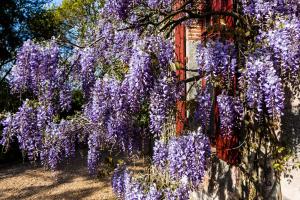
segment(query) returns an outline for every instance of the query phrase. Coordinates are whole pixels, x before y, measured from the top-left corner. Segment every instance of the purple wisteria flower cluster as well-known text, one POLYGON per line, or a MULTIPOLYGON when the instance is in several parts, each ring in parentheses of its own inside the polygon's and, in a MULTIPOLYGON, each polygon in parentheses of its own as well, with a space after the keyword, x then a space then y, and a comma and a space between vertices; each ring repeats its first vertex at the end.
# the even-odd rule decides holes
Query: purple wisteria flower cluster
POLYGON ((257 57, 257 56, 250 57, 247 63, 247 70, 245 76, 247 78, 247 82, 248 86, 246 95, 249 107, 256 108, 259 113, 266 111, 270 117, 279 117, 283 114, 284 102, 284 97, 283 86, 280 78, 277 74, 270 57, 266 56, 257 57))
MULTIPOLYGON (((94 172, 99 160, 100 146, 106 143, 115 143, 123 151, 132 152, 133 148, 133 138, 137 130, 133 122, 134 118, 133 113, 138 112, 143 103, 150 101, 152 123, 158 134, 169 110, 176 101, 172 99, 173 91, 174 77, 160 74, 168 74, 168 67, 169 63, 173 58, 173 48, 170 42, 159 37, 150 37, 134 42, 135 33, 125 35, 124 32, 117 33, 111 23, 106 23, 100 30, 102 37, 107 36, 102 42, 93 47, 81 49, 74 58, 74 72, 71 78, 79 78, 87 103, 84 107, 84 116, 97 128, 84 130, 88 134, 87 141, 89 148, 88 163, 90 172, 94 172), (96 74, 97 70, 96 67, 98 61, 108 64, 107 60, 111 60, 112 56, 109 52, 113 52, 120 61, 125 62, 129 65, 129 73, 125 76, 124 80, 118 81, 112 78, 105 80, 97 79, 96 74), (162 105, 156 106, 158 102, 165 103, 166 100, 169 102, 167 106, 162 105), (162 93, 169 98, 165 99, 158 95, 162 93), (99 141, 104 139, 104 143, 100 144, 99 141), (153 81, 160 78, 161 80, 153 81)), ((49 166, 56 166, 61 155, 59 148, 55 149, 49 147, 53 145, 58 147, 60 143, 52 133, 57 131, 57 127, 52 124, 53 117, 61 111, 70 109, 72 98, 72 84, 69 77, 65 77, 70 74, 59 65, 59 50, 53 41, 48 49, 29 41, 24 44, 19 53, 17 59, 17 65, 13 68, 12 81, 13 90, 17 92, 33 91, 39 101, 36 114, 34 115, 37 119, 36 134, 47 133, 42 135, 39 139, 45 141, 48 151, 43 153, 43 157, 51 157, 52 160, 57 159, 49 166), (55 103, 59 99, 59 108, 55 103)), ((9 124, 4 123, 5 127, 9 124)))
MULTIPOLYGON (((159 183, 161 180, 157 179, 158 174, 153 175, 157 181, 149 182, 141 182, 137 179, 133 177, 124 164, 117 167, 114 172, 112 179, 112 187, 118 198, 127 200, 136 199, 175 199, 189 199, 190 192, 196 189, 202 181, 207 165, 207 160, 210 154, 210 147, 208 138, 200 132, 200 128, 199 130, 180 137, 172 137, 166 141, 158 140, 155 143, 153 151, 153 164, 162 174, 169 173, 170 180, 168 181, 171 185, 159 183)), ((145 178, 141 178, 141 180, 145 180, 145 178)))
POLYGON ((126 165, 121 165, 116 168, 115 169, 112 178, 111 182, 113 190, 117 197, 120 198, 124 197, 126 188, 125 181, 125 180, 127 181, 129 175, 127 174, 129 173, 126 167, 126 165))
POLYGON ((98 163, 100 159, 100 146, 102 141, 101 140, 101 135, 97 132, 95 131, 91 133, 88 138, 88 148, 89 146, 88 155, 88 165, 89 173, 91 174, 95 174, 97 169, 98 163))
POLYGON ((118 141, 117 145, 124 151, 131 149, 131 139, 130 139, 132 132, 130 129, 132 126, 131 118, 128 116, 130 109, 125 92, 127 92, 126 88, 126 84, 121 85, 114 80, 103 81, 98 78, 92 92, 91 99, 85 107, 84 114, 94 127, 90 133, 88 140, 89 151, 88 160, 88 165, 91 172, 95 172, 94 168, 95 169, 99 160, 100 146, 100 140, 103 143, 114 142, 118 141))
POLYGON ((101 61, 96 64, 105 65, 110 65, 113 67, 118 60, 126 64, 130 63, 130 58, 132 57, 133 51, 134 43, 140 39, 139 34, 138 36, 138 31, 134 30, 130 31, 123 31, 117 30, 125 25, 118 23, 116 24, 106 20, 102 19, 103 20, 99 20, 98 25, 99 30, 97 30, 96 34, 96 38, 102 42, 93 45, 95 54, 97 55, 97 59, 101 61))
POLYGON ((145 52, 141 49, 137 47, 138 48, 135 48, 129 64, 130 68, 130 72, 128 75, 128 80, 129 88, 131 92, 129 93, 130 97, 129 97, 131 108, 132 110, 137 111, 140 107, 142 103, 149 94, 150 90, 154 83, 153 74, 152 75, 153 72, 151 68, 152 66, 152 61, 151 56, 150 54, 145 52))
MULTIPOLYGON (((136 42, 133 48, 133 53, 129 65, 130 68, 126 78, 128 80, 129 88, 129 98, 131 107, 134 111, 138 110, 140 105, 148 98, 151 90, 154 86, 156 84, 154 80, 164 79, 164 77, 161 73, 167 74, 168 70, 169 62, 173 60, 173 48, 170 41, 164 41, 159 37, 150 37, 143 40, 136 42)), ((172 82, 169 83, 172 84, 172 82)))
POLYGON ((171 138, 168 143, 168 152, 169 172, 172 179, 178 180, 182 180, 183 182, 187 181, 191 186, 191 188, 196 188, 201 182, 205 172, 207 164, 207 159, 210 154, 210 147, 208 138, 204 135, 198 131, 199 132, 193 132, 188 135, 177 138, 171 138))
POLYGON ((153 157, 152 155, 153 165, 156 167, 160 170, 165 170, 167 168, 168 160, 168 146, 167 142, 165 142, 161 140, 156 140, 153 149, 153 157))
POLYGON ((47 166, 51 169, 55 170, 58 166, 59 162, 67 158, 71 158, 75 156, 75 151, 76 139, 77 141, 79 136, 77 133, 78 129, 80 129, 79 125, 75 125, 70 121, 65 120, 61 120, 60 123, 50 123, 45 130, 45 134, 43 140, 43 145, 40 151, 40 158, 43 165, 47 166))
POLYGON ((198 93, 196 97, 197 107, 195 111, 194 123, 199 124, 201 126, 203 133, 206 133, 209 127, 212 108, 213 104, 212 95, 209 90, 209 87, 206 87, 204 90, 200 89, 199 88, 198 93))
POLYGON ((128 16, 129 12, 131 8, 135 3, 133 0, 120 0, 122 1, 114 0, 110 0, 112 1, 108 1, 105 5, 105 12, 110 13, 122 20, 125 20, 128 16))
POLYGON ((258 19, 262 19, 267 16, 271 16, 277 13, 281 14, 285 14, 294 13, 300 8, 300 4, 298 0, 241 0, 241 1, 243 8, 244 13, 247 14, 255 16, 258 19))
POLYGON ((170 78, 171 77, 166 76, 163 74, 161 74, 161 78, 155 83, 154 87, 150 92, 150 129, 152 133, 156 135, 160 135, 162 132, 163 126, 167 118, 169 113, 168 113, 175 104, 177 99, 178 99, 176 88, 175 81, 170 78))
MULTIPOLYGON (((129 60, 129 72, 121 81, 111 78, 97 79, 90 95, 90 101, 85 105, 84 114, 94 125, 99 131, 95 130, 106 143, 112 143, 120 148, 124 152, 131 153, 134 147, 133 138, 140 133, 135 130, 138 130, 134 122, 134 113, 139 112, 143 104, 149 102, 150 117, 150 121, 152 133, 160 134, 163 124, 167 117, 169 110, 173 108, 176 101, 176 93, 174 90, 175 81, 174 76, 168 74, 168 66, 169 62, 173 57, 173 51, 172 47, 168 41, 163 41, 157 37, 152 37, 136 42, 132 50, 132 56, 129 60)), ((91 169, 95 168, 98 158, 99 151, 92 147, 98 142, 91 142, 95 137, 91 137, 88 143, 92 154, 89 160, 94 162, 88 162, 91 169)))
POLYGON ((81 138, 88 146, 87 164, 90 174, 96 174, 102 151, 107 146, 116 148, 123 153, 131 155, 135 152, 143 134, 148 130, 151 138, 162 138, 154 143, 153 151, 153 171, 170 179, 165 182, 155 178, 151 181, 145 177, 137 179, 122 165, 116 169, 112 178, 112 186, 118 198, 131 200, 140 199, 144 200, 167 199, 188 199, 191 191, 198 189, 203 179, 210 154, 210 145, 207 135, 216 104, 219 109, 221 135, 231 135, 237 128, 239 131, 245 109, 251 108, 256 114, 276 119, 282 115, 284 106, 283 81, 299 80, 300 37, 299 0, 241 0, 243 13, 239 13, 240 9, 233 11, 232 16, 247 15, 245 19, 235 24, 239 29, 241 25, 255 25, 255 30, 244 33, 256 41, 249 49, 246 43, 239 44, 240 40, 232 41, 221 40, 222 34, 216 39, 209 39, 197 46, 198 77, 194 77, 195 81, 201 79, 206 82, 206 87, 199 90, 195 100, 196 104, 195 114, 190 112, 190 116, 195 116, 195 122, 199 129, 178 137, 165 138, 163 132, 166 119, 172 115, 182 91, 178 92, 180 83, 192 80, 176 80, 176 76, 171 72, 170 63, 175 61, 174 43, 172 39, 165 39, 162 35, 174 29, 171 20, 179 16, 187 20, 180 23, 187 25, 193 21, 195 8, 199 8, 204 1, 182 1, 186 5, 180 9, 183 13, 169 15, 177 5, 174 0, 111 0, 103 1, 104 5, 99 12, 99 19, 94 28, 88 26, 85 41, 75 47, 70 66, 66 66, 59 56, 66 57, 54 40, 45 45, 40 45, 29 40, 20 48, 10 79, 12 92, 28 97, 15 114, 9 114, 1 123, 3 129, 0 144, 6 147, 16 138, 20 148, 30 161, 40 160, 43 165, 56 170, 62 160, 75 156, 75 146, 81 138), (73 115, 72 104, 72 93, 79 88, 84 96, 82 110, 73 115), (225 91, 219 96, 219 88, 225 91), (155 30, 159 26, 160 34, 155 30), (233 92, 236 97, 229 96, 233 92), (236 83, 237 78, 242 84, 236 83))
POLYGON ((16 66, 12 70, 11 78, 10 83, 12 87, 12 91, 16 93, 32 92, 35 96, 43 105, 48 107, 52 107, 53 111, 60 109, 64 110, 69 108, 71 103, 71 92, 67 86, 64 67, 59 66, 59 48, 56 43, 52 40, 48 47, 44 47, 36 44, 29 40, 24 43, 17 55, 17 59, 16 66), (54 106, 54 103, 58 97, 60 101, 60 106, 54 106))
POLYGON ((234 45, 234 43, 226 41, 227 42, 223 42, 219 40, 216 41, 210 40, 203 44, 199 44, 197 48, 197 54, 196 56, 199 68, 199 74, 205 75, 208 77, 213 76, 215 77, 220 76, 224 78, 225 80, 230 79, 234 75, 236 66, 236 51, 234 45))
POLYGON ((96 77, 95 78, 95 73, 96 67, 95 69, 96 56, 93 48, 86 48, 79 53, 80 57, 81 72, 80 72, 82 83, 82 88, 84 92, 85 97, 89 99, 90 91, 94 85, 96 77))
POLYGON ((240 128, 240 124, 242 119, 243 119, 243 106, 240 100, 231 96, 230 96, 224 94, 217 96, 217 101, 219 108, 220 117, 221 129, 221 134, 229 136, 233 134, 233 130, 236 128, 240 128))
POLYGON ((287 77, 291 76, 291 78, 297 79, 299 74, 300 66, 300 23, 299 17, 294 15, 290 15, 292 16, 280 17, 275 21, 274 26, 266 31, 262 31, 259 39, 262 40, 267 41, 268 46, 271 47, 273 56, 274 66, 275 70, 280 70, 282 75, 287 77))
POLYGON ((158 183, 145 183, 140 181, 133 177, 132 173, 127 169, 125 165, 119 165, 115 170, 112 179, 112 186, 114 191, 116 195, 119 199, 130 200, 159 200, 163 199, 170 200, 174 200, 183 199, 181 200, 189 199, 190 191, 188 187, 180 185, 178 186, 168 187, 165 185, 159 186, 158 183))
POLYGON ((5 126, 2 134, 3 134, 1 142, 2 145, 8 144, 10 140, 12 140, 14 135, 18 139, 19 147, 24 153, 26 153, 30 161, 34 161, 38 159, 39 155, 38 151, 42 148, 42 132, 38 128, 36 121, 37 121, 37 111, 29 100, 25 100, 23 104, 19 109, 17 113, 13 115, 9 115, 1 124, 5 126))
POLYGON ((58 86, 57 78, 59 71, 58 67, 59 51, 58 47, 53 41, 49 48, 45 48, 36 44, 29 40, 24 43, 24 44, 18 53, 17 58, 16 67, 13 68, 12 72, 12 76, 11 83, 13 91, 19 92, 31 91, 40 98, 48 99, 46 98, 50 96, 41 96, 44 95, 50 95, 53 91, 54 88, 58 86))
POLYGON ((153 163, 159 170, 164 171, 170 174, 171 179, 182 182, 183 184, 187 185, 191 188, 196 188, 201 182, 205 172, 207 164, 207 159, 210 154, 210 146, 208 138, 198 130, 199 131, 188 133, 190 134, 179 137, 172 137, 166 142, 160 141, 156 142, 154 148, 153 163))
POLYGON ((76 129, 70 121, 63 120, 58 124, 51 122, 46 115, 40 115, 40 108, 37 102, 26 100, 16 113, 14 115, 10 115, 1 122, 4 127, 0 144, 4 146, 9 145, 10 141, 17 137, 20 148, 30 161, 34 162, 40 159, 43 165, 47 166, 52 169, 56 169, 57 166, 60 160, 64 158, 69 158, 75 156, 75 142, 78 135, 73 133, 76 129))
POLYGON ((95 84, 92 92, 91 99, 86 105, 84 110, 84 114, 91 122, 96 123, 99 121, 106 121, 108 113, 109 103, 108 98, 109 100, 109 89, 108 84, 107 84, 103 81, 99 79, 100 80, 97 80, 95 84))

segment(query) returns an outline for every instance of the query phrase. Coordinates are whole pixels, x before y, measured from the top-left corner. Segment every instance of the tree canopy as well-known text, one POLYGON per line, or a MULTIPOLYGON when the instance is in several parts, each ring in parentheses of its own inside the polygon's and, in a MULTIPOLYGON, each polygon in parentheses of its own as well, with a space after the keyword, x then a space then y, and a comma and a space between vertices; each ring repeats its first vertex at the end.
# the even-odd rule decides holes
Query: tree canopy
POLYGON ((46 4, 50 1, 44 0, 27 0, 23 1, 19 0, 3 0, 0 4, 0 13, 1 17, 0 26, 0 56, 1 66, 9 60, 13 58, 15 51, 25 40, 37 37, 43 39, 49 39, 56 34, 55 26, 53 22, 53 18, 50 13, 52 13, 46 9, 46 4), (48 22, 43 24, 41 20, 48 20, 48 22))

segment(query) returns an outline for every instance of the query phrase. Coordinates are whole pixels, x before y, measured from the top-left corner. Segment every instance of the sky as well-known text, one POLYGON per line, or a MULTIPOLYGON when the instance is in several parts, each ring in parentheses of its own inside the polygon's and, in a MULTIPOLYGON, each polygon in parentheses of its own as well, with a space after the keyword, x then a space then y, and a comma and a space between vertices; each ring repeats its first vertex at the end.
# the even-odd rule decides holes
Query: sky
POLYGON ((53 0, 53 3, 56 5, 60 5, 62 1, 63 0, 53 0))

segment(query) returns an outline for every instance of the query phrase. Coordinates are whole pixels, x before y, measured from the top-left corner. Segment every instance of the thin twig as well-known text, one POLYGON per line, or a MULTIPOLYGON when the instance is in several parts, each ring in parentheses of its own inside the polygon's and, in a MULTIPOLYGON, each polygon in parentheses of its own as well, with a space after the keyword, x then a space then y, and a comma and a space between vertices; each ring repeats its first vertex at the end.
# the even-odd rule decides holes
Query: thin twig
POLYGON ((181 82, 186 83, 197 81, 204 77, 204 75, 197 75, 199 76, 195 76, 184 80, 179 81, 181 82))

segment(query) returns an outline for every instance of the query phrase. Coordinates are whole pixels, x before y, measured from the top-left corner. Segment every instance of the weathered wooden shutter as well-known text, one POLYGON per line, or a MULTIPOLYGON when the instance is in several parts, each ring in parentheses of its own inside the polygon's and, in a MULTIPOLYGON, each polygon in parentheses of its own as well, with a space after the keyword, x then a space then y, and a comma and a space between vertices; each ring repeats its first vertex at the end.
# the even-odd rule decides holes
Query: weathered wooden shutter
MULTIPOLYGON (((185 70, 186 64, 186 45, 185 47, 186 39, 185 35, 186 37, 185 31, 186 33, 186 29, 185 25, 181 24, 176 27, 174 32, 175 52, 176 60, 180 67, 181 68, 176 71, 178 78, 179 76, 179 80, 185 80, 186 78, 186 74, 185 70)), ((180 135, 182 132, 184 128, 186 120, 186 104, 185 99, 184 99, 177 101, 176 125, 176 135, 180 135)), ((175 9, 181 6, 181 1, 179 0, 175 5, 175 9)), ((183 92, 184 93, 185 93, 185 88, 182 88, 183 92)), ((185 94, 183 94, 183 99, 185 95, 185 94)), ((174 16, 177 17, 181 17, 179 16, 174 16)))

